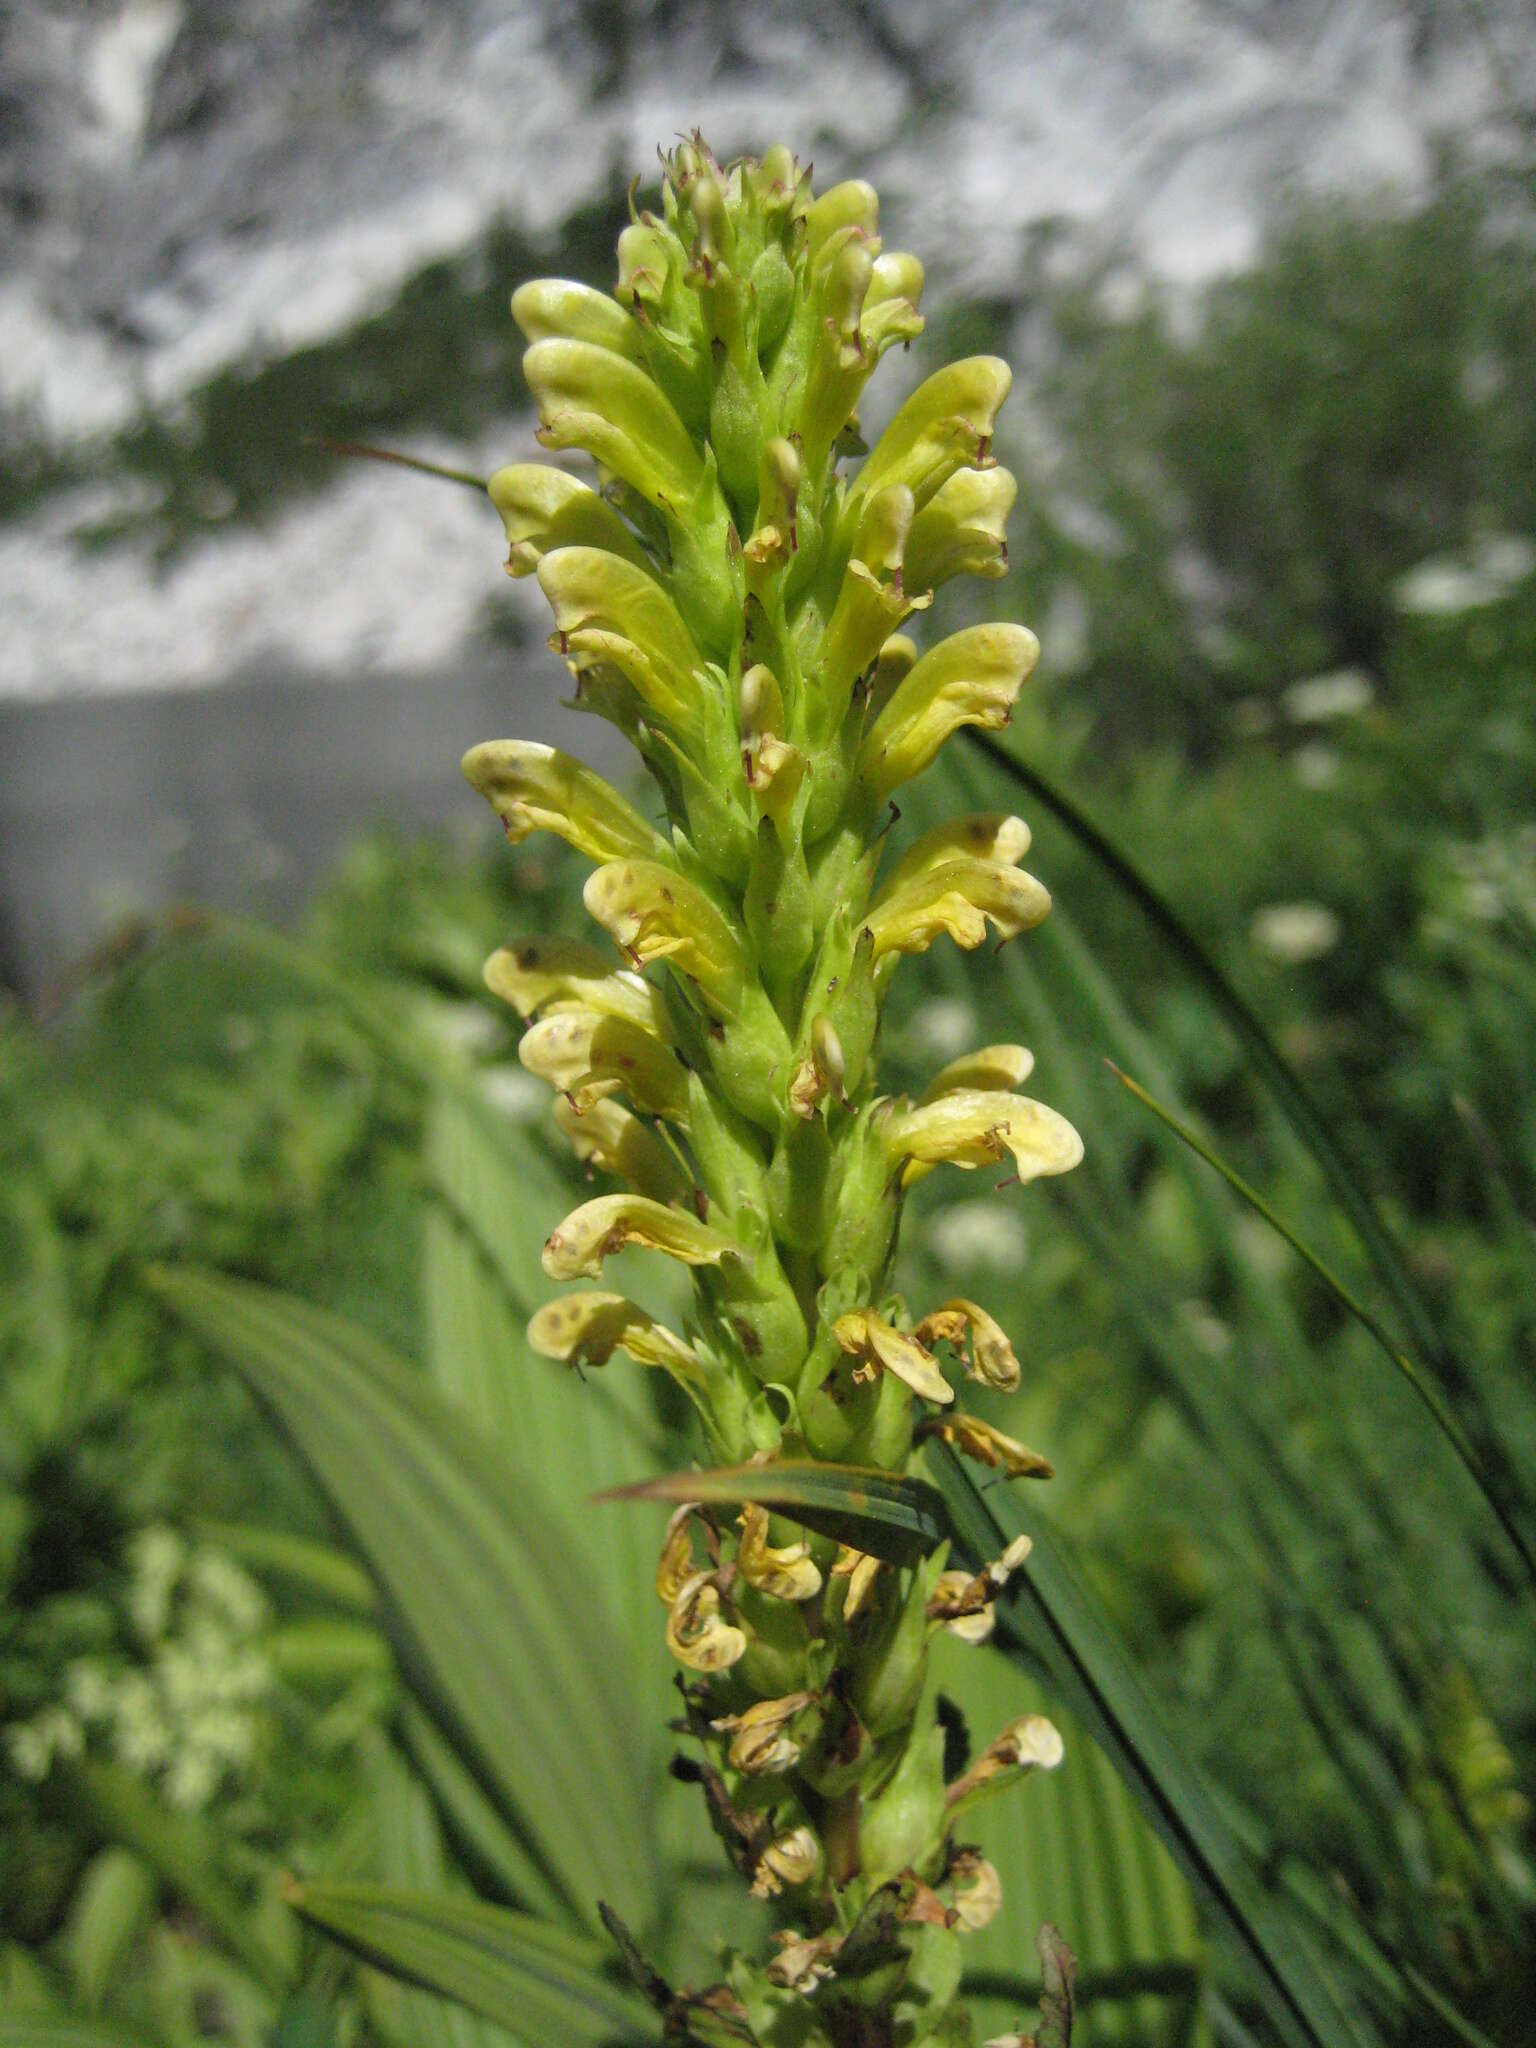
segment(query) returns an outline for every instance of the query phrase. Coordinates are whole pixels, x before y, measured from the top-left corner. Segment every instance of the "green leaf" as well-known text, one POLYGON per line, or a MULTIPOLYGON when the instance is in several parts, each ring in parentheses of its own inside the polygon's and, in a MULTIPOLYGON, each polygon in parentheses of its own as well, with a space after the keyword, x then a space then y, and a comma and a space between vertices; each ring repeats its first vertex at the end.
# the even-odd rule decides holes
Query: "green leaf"
POLYGON ((788 1460, 776 1463, 673 1473, 607 1491, 600 1500, 649 1500, 711 1504, 756 1503, 789 1516, 809 1528, 898 1565, 909 1564, 928 1553, 949 1534, 944 1502, 936 1490, 924 1481, 869 1468, 788 1460))
POLYGON ((281 1529, 258 1525, 203 1521, 197 1525, 199 1535, 226 1552, 251 1571, 287 1581, 308 1593, 363 1614, 373 1611, 377 1604, 373 1585, 368 1576, 348 1555, 332 1546, 281 1529))
POLYGON ((1418 1366, 1398 1346, 1385 1328, 1266 1200, 1213 1149, 1190 1124, 1171 1111, 1111 1061, 1105 1061, 1118 1080, 1177 1137, 1211 1167, 1293 1249, 1347 1313, 1361 1324, 1410 1386, 1472 1480, 1535 1584, 1536 1554, 1503 1503, 1467 1435, 1418 1366))
POLYGON ((592 2045, 649 2039, 653 2024, 643 2001, 605 1975, 606 1952, 600 1944, 563 1932, 529 1916, 476 1902, 353 1884, 317 1884, 292 1887, 289 1901, 301 1916, 379 1969, 453 2001, 530 2040, 592 2045))
POLYGON ((959 1460, 942 1444, 930 1447, 957 1534, 976 1560, 995 1557, 1020 1533, 1034 1539, 1029 1563, 999 1598, 998 1646, 1039 1664, 1057 1694, 1111 1758, 1146 1817, 1252 1969, 1273 2021, 1287 2040, 1323 2048, 1373 2041, 1283 1907, 1263 1886, 1185 1752, 1168 1733, 1123 1645, 1038 1511, 993 1488, 985 1499, 959 1460))
POLYGON ((0 2015, 0 2048, 150 2048, 143 2036, 114 2022, 90 2022, 74 2018, 4 2010, 0 2015))
POLYGON ((81 1999, 91 2010, 98 2006, 124 1954, 147 1921, 155 1903, 157 1886, 153 1873, 143 1859, 121 1846, 110 1846, 92 1859, 77 1889, 60 1942, 81 1999))
MULTIPOLYGON (((63 1768, 76 1804, 103 1836, 134 1852, 183 1900, 265 1989, 278 1992, 292 1985, 296 1958, 288 1944, 275 1939, 223 1876, 219 1839, 206 1819, 173 1812, 159 1801, 143 1780, 116 1765, 88 1759, 63 1768)), ((290 1921, 286 1931, 297 1934, 290 1921)))
POLYGON ((345 1322, 266 1288, 190 1269, 159 1269, 149 1282, 168 1307, 232 1362, 294 1446, 346 1525, 385 1599, 385 1622, 406 1680, 437 1720, 527 1852, 518 1893, 525 1902, 594 1927, 599 1894, 638 1904, 650 1895, 651 1853, 623 1753, 633 1706, 621 1669, 583 1652, 582 1628, 604 1639, 602 1590, 565 1551, 534 1487, 516 1473, 409 1365, 345 1322))

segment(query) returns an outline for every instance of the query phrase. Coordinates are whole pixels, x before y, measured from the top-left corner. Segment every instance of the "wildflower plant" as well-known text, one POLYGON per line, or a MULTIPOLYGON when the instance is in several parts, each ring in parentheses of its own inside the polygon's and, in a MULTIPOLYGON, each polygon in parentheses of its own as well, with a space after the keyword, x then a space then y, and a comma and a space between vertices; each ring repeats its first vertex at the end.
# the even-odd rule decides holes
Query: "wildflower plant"
MULTIPOLYGON (((915 1101, 881 1092, 876 1066, 881 1011, 899 961, 947 935, 965 949, 1024 933, 1048 913, 1048 892, 1020 866, 1030 833, 1013 815, 957 816, 912 842, 895 830, 898 795, 961 726, 1002 727, 1039 651, 1022 625, 976 624, 921 653, 903 629, 953 576, 1000 576, 1014 482, 990 451, 1010 372, 992 356, 951 363, 919 385, 866 454, 856 407, 883 354, 920 333, 921 263, 880 244, 875 192, 856 180, 821 193, 785 147, 722 167, 696 135, 665 157, 661 213, 639 212, 620 237, 614 295, 556 279, 525 284, 513 300, 544 447, 593 459, 596 485, 555 465, 516 463, 490 480, 516 576, 538 578, 579 706, 611 720, 637 749, 659 800, 654 819, 564 752, 515 739, 476 746, 464 766, 516 842, 538 828, 561 835, 594 863, 583 901, 609 945, 564 935, 523 938, 490 958, 486 980, 526 1021, 521 1061, 558 1091, 555 1116, 583 1162, 612 1185, 554 1225, 542 1257, 551 1278, 580 1284, 538 1310, 528 1333, 536 1352, 575 1368, 605 1367, 616 1352, 671 1376, 695 1408, 714 1478, 822 1465, 904 1475, 929 1437, 1012 1478, 1049 1476, 1047 1462, 963 1406, 964 1382, 1012 1390, 1021 1372, 1008 1337, 982 1305, 960 1298, 909 1309, 891 1285, 904 1194, 935 1167, 1009 1165, 1020 1182, 1072 1168, 1082 1145, 1066 1120, 1019 1091, 1032 1066, 1024 1048, 994 1044, 952 1060, 915 1101), (677 1331, 602 1283, 607 1258, 637 1245, 688 1268, 693 1302, 677 1331)), ((1049 1722, 1023 1716, 949 1779, 928 1659, 936 1630, 979 1642, 1027 1539, 979 1573, 952 1568, 943 1545, 903 1563, 767 1506, 747 1479, 676 1507, 656 1572, 692 1763, 729 1859, 782 1919, 771 1959, 730 1958, 727 1983, 688 2005, 694 2037, 802 2044, 969 2041, 959 1988, 964 1936, 998 1909, 997 1875, 963 1836, 975 1804, 1062 1754, 1049 1722)))

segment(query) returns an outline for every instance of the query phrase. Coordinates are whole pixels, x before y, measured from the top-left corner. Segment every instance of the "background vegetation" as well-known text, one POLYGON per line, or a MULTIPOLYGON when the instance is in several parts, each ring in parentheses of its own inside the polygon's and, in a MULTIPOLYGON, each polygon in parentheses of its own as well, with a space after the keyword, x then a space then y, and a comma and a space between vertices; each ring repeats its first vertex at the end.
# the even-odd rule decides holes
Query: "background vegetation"
MULTIPOLYGON (((1265 1913, 1312 1953, 1365 2040, 1528 2040, 1536 1942, 1532 1585, 1513 1546, 1404 1375, 1314 1268, 1114 1078, 1107 1057, 1197 1126, 1424 1371, 1528 1547, 1536 1534, 1536 1094, 1536 547, 1536 285, 1528 192, 1449 165, 1422 209, 1288 215, 1255 269, 1182 306, 1042 229, 1019 301, 951 310, 933 346, 999 346, 1021 366, 1006 457, 1021 476, 1007 612, 1038 626, 1048 667, 1006 750, 1099 823, 1188 935, 1175 940, 1053 808, 978 749, 964 767, 974 804, 1023 810, 1058 910, 1026 949, 927 958, 891 1011, 893 1079, 981 1038, 1023 1037, 1090 1150, 1082 1172, 1029 1196, 934 1176, 915 1205, 906 1254, 914 1296, 982 1274, 1026 1365, 1015 1422, 1058 1466, 1041 1524, 1127 1650, 1180 1757, 1203 1778, 1265 1913), (1191 948, 1248 1001, 1403 1258, 1375 1261, 1251 1041, 1236 1031, 1191 948)), ((666 1974, 697 1982, 734 1910, 693 1789, 668 1782, 653 1508, 585 1506, 596 1489, 688 1457, 681 1416, 619 1369, 570 1385, 521 1342, 543 1234, 573 1176, 478 965, 510 929, 575 929, 577 876, 557 856, 487 842, 483 858, 379 839, 354 851, 292 939, 189 913, 89 965, 46 1016, 11 1007, 0 1026, 0 1727, 0 2042, 489 2045, 495 2027, 339 1956, 284 1904, 286 1876, 481 1891, 547 1920, 566 1981, 607 1982, 595 1931, 570 1904, 579 1842, 666 1974), (537 1640, 571 1666, 530 1670, 478 1612, 490 1698, 440 1696, 407 1577, 325 1464, 325 1429, 266 1379, 250 1329, 238 1375, 145 1282, 168 1259, 271 1283, 365 1331, 502 1462, 510 1528, 557 1531, 571 1570, 537 1640), (545 1770, 517 1722, 566 1686, 573 1757, 609 1745, 603 1769, 545 1770)), ((1270 2040, 1278 2023, 1226 1917, 1183 1877, 1091 1743, 1023 1614, 1016 1642, 954 1657, 955 1739, 1041 1700, 1067 1727, 1070 1766, 1012 1806, 992 1842, 1009 1906, 972 1952, 996 2032, 1027 2010, 1036 1925, 1051 1917, 1081 1957, 1084 2041, 1270 2040)), ((557 2002, 530 2040, 645 2038, 617 1987, 579 2019, 557 2002)), ((304 1324, 282 1337, 343 1369, 337 1326, 304 1324)), ((400 426, 347 389, 354 432, 400 426)))

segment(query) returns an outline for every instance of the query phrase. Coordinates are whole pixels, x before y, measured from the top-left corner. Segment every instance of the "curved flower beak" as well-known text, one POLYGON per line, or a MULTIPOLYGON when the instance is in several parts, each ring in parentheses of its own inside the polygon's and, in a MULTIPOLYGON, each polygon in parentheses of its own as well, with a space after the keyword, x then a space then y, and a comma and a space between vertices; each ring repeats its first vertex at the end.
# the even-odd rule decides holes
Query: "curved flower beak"
POLYGON ((998 412, 1011 387, 1011 371, 1000 358, 980 356, 961 360, 935 372, 906 400, 873 448, 849 491, 850 506, 859 505, 876 491, 899 482, 911 490, 920 511, 958 469, 985 465, 998 412))
POLYGON ((924 1426, 924 1433, 940 1436, 962 1455, 999 1470, 1009 1479, 1022 1478, 1048 1479, 1054 1476, 1054 1469, 1048 1460, 978 1417, 960 1411, 924 1426))
POLYGON ((874 1379, 881 1370, 891 1372, 922 1398, 944 1405, 953 1401, 955 1393, 930 1353, 913 1337, 897 1329, 869 1308, 844 1314, 832 1325, 841 1349, 863 1362, 855 1371, 855 1378, 874 1379))
POLYGON ((550 1278, 561 1280, 600 1276, 603 1259, 632 1244, 659 1251, 690 1266, 719 1265, 726 1259, 742 1256, 734 1241, 688 1214, 637 1195, 622 1193, 595 1198, 568 1215, 546 1241, 542 1256, 543 1269, 550 1278))
POLYGON ((462 771, 469 782, 492 804, 512 844, 519 843, 535 830, 554 832, 594 861, 605 862, 630 856, 669 859, 670 845, 597 773, 562 751, 538 742, 504 740, 480 743, 463 756, 462 771))
POLYGON ((967 1361, 969 1377, 999 1391, 1016 1391, 1021 1377, 1019 1363, 1005 1332, 992 1316, 974 1302, 956 1297, 925 1317, 915 1328, 914 1335, 925 1347, 947 1342, 967 1361))
POLYGON ((663 958, 698 984, 712 1004, 728 1015, 738 1007, 746 977, 746 965, 739 939, 719 909, 699 886, 653 860, 627 859, 596 869, 584 888, 585 907, 637 964, 663 958))
POLYGON ((946 1789, 946 1801, 952 1817, 974 1800, 979 1793, 995 1791, 1029 1769, 1055 1769, 1063 1759, 1064 1750, 1060 1734, 1049 1720, 1040 1715, 1028 1715, 1011 1722, 972 1766, 946 1789))
POLYGON ((496 471, 488 481, 488 492, 504 524, 509 547, 506 569, 515 579, 533 574, 544 554, 569 546, 586 546, 610 552, 644 571, 649 567, 643 548, 607 500, 581 480, 548 464, 513 464, 496 471))
POLYGON ((668 1036, 665 1007, 660 990, 637 973, 612 967, 611 957, 584 941, 552 937, 534 937, 494 952, 486 962, 484 976, 487 986, 528 1021, 541 1012, 579 1008, 626 1019, 664 1041, 668 1036))
POLYGON ((616 1349, 643 1366, 660 1368, 684 1380, 698 1380, 702 1369, 693 1349, 637 1305, 620 1295, 583 1290, 557 1298, 541 1307, 529 1322, 527 1333, 530 1345, 538 1355, 576 1367, 606 1365, 616 1349))
POLYGON ((906 575, 913 589, 932 590, 958 575, 1001 577, 1009 564, 1004 526, 1017 494, 1016 480, 1006 468, 996 466, 985 470, 965 469, 957 471, 915 518, 907 543, 906 575))
POLYGON ((529 344, 557 337, 584 342, 607 349, 635 363, 642 360, 641 336, 633 319, 612 296, 568 279, 538 279, 527 281, 513 293, 510 311, 529 344))
POLYGON ((637 1109, 685 1125, 688 1112, 687 1069, 645 1027, 591 1010, 566 1008, 533 1023, 518 1045, 522 1066, 568 1097, 579 1112, 585 1112, 597 1101, 622 1088, 637 1109))
POLYGON ((553 338, 536 341, 526 352, 522 366, 541 418, 538 440, 552 450, 581 448, 659 509, 679 511, 692 502, 705 478, 705 467, 691 436, 657 385, 643 369, 607 348, 584 340, 553 338))
POLYGON ((803 1541, 776 1548, 768 1543, 769 1516, 761 1506, 748 1505, 740 1516, 741 1533, 736 1560, 744 1578, 754 1589, 776 1599, 798 1603, 814 1598, 822 1586, 822 1574, 810 1556, 809 1546, 803 1541))
POLYGON ((1006 724, 1019 691, 1038 659, 1038 641, 1026 628, 1001 624, 976 626, 949 637, 919 659, 898 685, 866 736, 857 762, 857 775, 875 805, 883 804, 896 789, 928 767, 945 741, 963 725, 995 730, 1006 724))
POLYGON ((992 861, 957 859, 924 870, 907 883, 883 892, 872 905, 865 920, 874 940, 874 961, 894 952, 921 953, 945 932, 963 949, 971 950, 984 942, 989 920, 1005 941, 1040 923, 1050 911, 1049 893, 1024 870, 992 861))
POLYGON ((554 1103, 554 1118, 580 1163, 627 1181, 635 1192, 665 1204, 688 1201, 694 1185, 680 1160, 647 1124, 611 1096, 601 1097, 582 1109, 562 1094, 554 1103))
POLYGON ((972 813, 949 818, 920 836, 884 879, 883 888, 887 893, 904 887, 928 870, 965 858, 1012 865, 1020 861, 1032 842, 1029 827, 1023 819, 1012 814, 972 813))
POLYGON ((931 1080, 920 1099, 922 1105, 934 1102, 946 1094, 964 1089, 998 1092, 1010 1091, 1021 1085, 1034 1069, 1033 1055, 1027 1048, 1007 1043, 981 1047, 946 1064, 931 1080))
POLYGON ((940 1162, 968 1169, 995 1162, 1011 1153, 1020 1183, 1073 1169, 1083 1157, 1082 1140, 1071 1124, 1056 1112, 1028 1097, 960 1088, 930 1103, 895 1111, 884 1123, 883 1136, 890 1163, 904 1167, 903 1185, 909 1185, 940 1162))
POLYGON ((557 629, 553 644, 576 676, 598 665, 617 669, 656 716, 685 729, 701 715, 704 660, 670 597, 648 572, 599 547, 565 547, 545 555, 538 564, 537 576, 553 612, 557 629))

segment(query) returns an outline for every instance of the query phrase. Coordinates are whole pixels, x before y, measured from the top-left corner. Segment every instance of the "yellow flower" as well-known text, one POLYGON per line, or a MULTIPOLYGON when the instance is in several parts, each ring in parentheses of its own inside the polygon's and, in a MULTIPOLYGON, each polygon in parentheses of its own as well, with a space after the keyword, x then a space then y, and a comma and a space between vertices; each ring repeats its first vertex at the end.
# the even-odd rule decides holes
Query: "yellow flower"
POLYGON ((880 437, 849 490, 849 511, 854 514, 873 493, 898 482, 910 489, 920 510, 959 469, 986 465, 997 414, 1011 387, 1011 373, 1006 363, 995 357, 972 357, 935 371, 907 400, 880 437))
POLYGON ((912 589, 930 590, 958 575, 1002 576, 1009 565, 1004 526, 1016 494, 1016 480, 1005 467, 957 470, 914 520, 906 542, 905 575, 912 589))
POLYGON ((523 368, 542 422, 537 438, 552 450, 582 448, 660 509, 685 510, 693 501, 706 472, 691 436, 652 378, 643 369, 603 347, 584 341, 556 338, 536 341, 524 355, 523 368))
POLYGON ((630 856, 669 858, 669 844, 601 777, 575 759, 550 746, 533 742, 505 740, 481 743, 465 754, 461 768, 468 781, 489 801, 503 823, 509 841, 516 845, 536 829, 553 832, 595 861, 605 862, 630 856))
POLYGON ((1071 1170, 1082 1160, 1082 1141, 1073 1127, 1056 1112, 1030 1098, 985 1090, 957 1089, 934 1101, 894 1111, 883 1126, 883 1137, 888 1157, 903 1168, 903 1185, 909 1185, 939 1163, 950 1163, 967 1170, 1013 1155, 1020 1182, 1071 1170))
POLYGON ((1050 894, 1024 870, 992 861, 960 858, 924 870, 902 886, 886 889, 872 904, 865 921, 873 936, 875 962, 891 952, 918 953, 926 950, 940 934, 947 932, 961 948, 971 950, 984 942, 989 920, 1006 940, 1040 923, 1050 910, 1050 894))
POLYGON ((536 571, 557 623, 553 644, 575 674, 599 664, 616 668, 658 716, 681 728, 700 717, 704 703, 703 660, 672 600, 650 574, 599 548, 576 546, 545 554, 536 571))
POLYGON ((665 1204, 688 1201, 694 1184, 681 1159, 653 1130, 612 1096, 604 1096, 580 1109, 565 1095, 557 1097, 553 1111, 556 1124, 569 1141, 578 1161, 626 1180, 636 1192, 665 1204))
POLYGON ((713 1573, 697 1572, 681 1585, 671 1606, 666 1631, 667 1646, 677 1660, 700 1673, 713 1674, 732 1667, 745 1654, 748 1639, 742 1630, 723 1619, 720 1589, 713 1573))
POLYGON ((610 955, 583 941, 554 937, 535 937, 491 954, 483 974, 489 989, 513 1006, 526 1021, 541 1012, 579 1008, 629 1020, 664 1042, 669 1036, 665 1005, 660 990, 633 971, 614 969, 610 955))
POLYGON ((575 1366, 603 1367, 617 1349, 641 1365, 659 1367, 684 1380, 696 1380, 701 1374, 699 1359, 688 1345, 624 1296, 593 1291, 581 1291, 557 1298, 541 1307, 530 1320, 527 1333, 530 1346, 541 1356, 575 1366))
POLYGON ((583 1113, 598 1100, 622 1088, 636 1108, 680 1124, 687 1122, 687 1073, 673 1053, 644 1028, 629 1020, 586 1009, 561 1009, 533 1023, 519 1042, 518 1053, 524 1067, 570 1098, 583 1113))
POLYGON ((548 464, 510 464, 490 476, 487 491, 503 521, 509 546, 506 569, 515 579, 533 574, 544 554, 570 546, 601 548, 647 571, 648 557, 629 528, 601 495, 579 479, 548 464))
POLYGON ((1005 1043, 978 1048, 951 1061, 932 1078, 920 1099, 921 1104, 932 1103, 949 1093, 967 1089, 986 1092, 1006 1092, 1021 1086, 1033 1070, 1033 1056, 1027 1048, 1005 1043))
POLYGON ((1020 1366, 1007 1336, 995 1319, 977 1304, 965 1298, 954 1298, 920 1320, 913 1334, 925 1347, 947 1342, 967 1360, 969 1377, 1002 1392, 1014 1391, 1020 1383, 1020 1366))
POLYGON ((739 1518, 742 1531, 735 1560, 744 1578, 756 1590, 774 1598, 793 1603, 808 1601, 821 1591, 822 1574, 810 1556, 809 1546, 803 1540, 776 1549, 768 1544, 769 1516, 761 1506, 747 1505, 739 1518))
POLYGON ((782 1697, 757 1701, 743 1712, 714 1719, 710 1725, 717 1732, 733 1735, 728 1756, 731 1767, 749 1775, 778 1775, 794 1767, 801 1755, 801 1745, 786 1732, 791 1722, 814 1701, 815 1694, 803 1690, 782 1697))
POLYGON ((900 1331, 869 1308, 844 1314, 832 1326, 842 1350, 864 1361, 855 1371, 855 1378, 875 1378, 881 1369, 892 1373, 922 1398, 941 1404, 952 1402, 955 1393, 934 1359, 914 1337, 900 1331))
POLYGON ((944 742, 963 725, 997 730, 1006 724, 1019 691, 1038 659, 1038 643, 1032 633, 1020 626, 996 624, 971 627, 949 637, 921 658, 901 680, 865 737, 856 766, 857 778, 874 808, 886 802, 894 790, 929 767, 944 742))
POLYGON ((653 860, 624 860, 596 869, 583 890, 585 907, 635 962, 642 964, 662 958, 693 979, 718 1010, 730 1014, 740 1001, 747 970, 741 940, 722 912, 700 886, 653 860))
POLYGON ((1023 1477, 1048 1479, 1054 1476, 1054 1470, 1049 1461, 980 1418, 963 1412, 928 1426, 927 1433, 940 1435, 961 1454, 1001 1471, 1010 1479, 1023 1477))
POLYGON ((688 1265, 720 1265, 723 1260, 742 1256, 732 1239, 686 1213, 634 1194, 623 1193, 598 1197, 569 1214, 545 1242, 542 1258, 543 1269, 550 1278, 561 1280, 600 1276, 603 1260, 631 1243, 657 1250, 688 1265))

